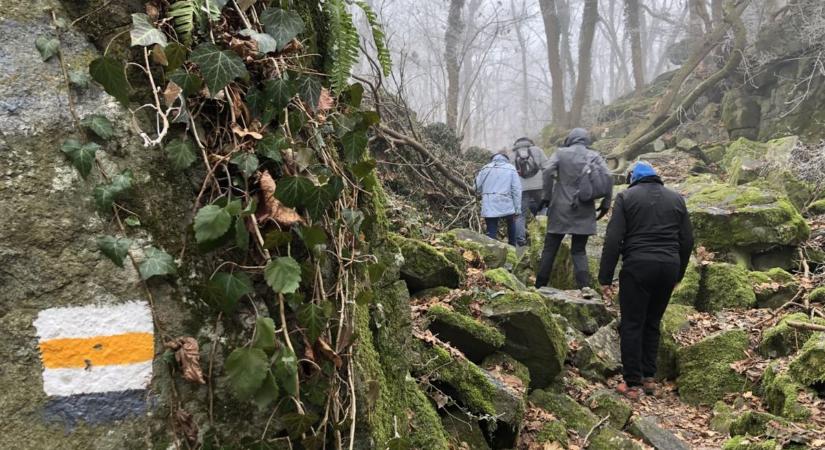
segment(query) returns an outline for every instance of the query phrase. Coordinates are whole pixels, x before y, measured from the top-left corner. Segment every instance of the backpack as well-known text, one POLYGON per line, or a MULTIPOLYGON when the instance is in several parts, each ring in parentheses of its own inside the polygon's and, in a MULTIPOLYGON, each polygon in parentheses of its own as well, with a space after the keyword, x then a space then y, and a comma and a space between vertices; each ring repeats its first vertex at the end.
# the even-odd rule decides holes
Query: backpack
POLYGON ((520 177, 526 179, 533 177, 539 172, 539 166, 534 157, 533 156, 533 152, 528 148, 526 157, 523 155, 520 149, 515 151, 515 167, 520 177))
POLYGON ((583 168, 578 180, 578 188, 576 197, 580 203, 584 203, 605 197, 612 192, 613 180, 611 174, 600 164, 599 157, 595 156, 588 161, 583 168))

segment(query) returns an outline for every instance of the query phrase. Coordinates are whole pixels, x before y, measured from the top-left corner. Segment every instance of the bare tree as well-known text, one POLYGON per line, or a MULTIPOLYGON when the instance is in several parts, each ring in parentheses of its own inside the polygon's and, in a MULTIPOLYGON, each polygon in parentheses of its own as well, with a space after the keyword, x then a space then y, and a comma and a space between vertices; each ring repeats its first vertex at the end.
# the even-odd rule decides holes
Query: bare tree
POLYGON ((561 124, 566 122, 566 111, 564 87, 564 76, 561 65, 560 48, 561 28, 556 6, 556 0, 539 0, 539 3, 545 27, 549 68, 552 82, 551 95, 551 100, 552 120, 557 123, 561 124))
POLYGON ((447 26, 445 34, 445 56, 447 71, 448 85, 447 90, 446 123, 452 130, 457 130, 459 93, 460 68, 458 50, 459 43, 464 29, 464 24, 462 16, 462 10, 464 6, 464 0, 451 0, 450 5, 447 26))
POLYGON ((625 0, 625 11, 628 35, 630 40, 631 54, 635 91, 638 95, 643 88, 645 83, 644 68, 644 58, 641 41, 640 13, 639 0, 625 0))
POLYGON ((578 58, 578 74, 576 87, 572 101, 570 113, 567 118, 567 124, 571 127, 577 125, 581 120, 583 107, 588 98, 592 67, 592 46, 594 39, 596 26, 599 19, 598 8, 598 0, 585 0, 580 34, 578 58))

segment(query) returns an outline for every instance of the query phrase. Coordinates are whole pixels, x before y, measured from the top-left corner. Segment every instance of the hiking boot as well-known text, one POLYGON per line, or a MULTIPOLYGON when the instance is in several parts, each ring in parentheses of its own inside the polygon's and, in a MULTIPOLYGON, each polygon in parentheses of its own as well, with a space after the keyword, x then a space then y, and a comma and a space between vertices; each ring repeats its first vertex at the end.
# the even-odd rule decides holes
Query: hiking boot
POLYGON ((643 385, 642 386, 644 393, 647 395, 655 396, 657 392, 657 387, 655 379, 652 377, 645 377, 642 381, 643 385))
POLYGON ((583 299, 593 299, 597 294, 592 288, 588 287, 585 287, 580 289, 581 294, 583 299))
POLYGON ((632 401, 638 400, 641 396, 643 392, 641 386, 630 386, 623 382, 616 386, 616 392, 628 399, 632 401))

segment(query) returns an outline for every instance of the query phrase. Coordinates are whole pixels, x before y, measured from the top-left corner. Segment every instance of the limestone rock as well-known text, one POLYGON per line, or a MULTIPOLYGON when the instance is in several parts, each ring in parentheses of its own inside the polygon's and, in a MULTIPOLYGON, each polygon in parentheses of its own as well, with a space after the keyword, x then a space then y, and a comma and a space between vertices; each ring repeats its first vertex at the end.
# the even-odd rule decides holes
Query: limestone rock
POLYGON ((796 294, 799 288, 798 284, 790 273, 782 269, 777 267, 764 272, 751 272, 749 277, 755 293, 757 306, 763 308, 779 308, 792 299, 796 294))
POLYGON ((825 382, 825 333, 821 332, 817 332, 810 337, 803 346, 799 354, 791 363, 789 367, 789 372, 793 379, 804 385, 813 387, 815 384, 825 382))
POLYGON ((487 280, 495 284, 514 291, 526 290, 526 287, 515 275, 503 268, 497 268, 485 271, 484 275, 487 280))
POLYGON ((602 417, 609 415, 608 423, 617 429, 623 429, 627 423, 633 411, 631 405, 623 398, 611 390, 603 389, 595 392, 588 398, 587 405, 597 416, 602 417))
POLYGON ((505 335, 504 351, 527 366, 530 372, 532 389, 548 386, 562 371, 567 349, 563 331, 540 295, 528 292, 502 294, 488 302, 484 308, 484 315, 499 325, 505 335))
POLYGON ((703 295, 697 298, 697 310, 709 312, 716 312, 728 308, 749 308, 756 305, 756 297, 749 277, 749 273, 745 268, 734 264, 714 262, 704 267, 702 285, 704 286, 703 295))
POLYGON ((764 356, 772 358, 791 355, 797 352, 803 345, 814 333, 812 330, 800 329, 788 326, 787 322, 792 321, 804 323, 812 323, 821 325, 825 325, 825 319, 817 318, 812 320, 804 313, 800 313, 787 314, 774 326, 763 331, 762 335, 762 339, 759 346, 759 352, 764 356))
POLYGON ((660 341, 657 359, 657 369, 656 378, 660 380, 667 379, 675 379, 678 374, 678 361, 677 354, 679 346, 674 337, 676 333, 688 327, 690 323, 688 317, 696 313, 695 309, 689 306, 676 304, 670 304, 664 313, 660 326, 660 341))
POLYGON ((788 421, 780 417, 767 413, 750 410, 746 410, 736 414, 736 415, 730 426, 730 432, 731 436, 760 436, 764 435, 773 436, 774 435, 775 424, 780 425, 787 425, 788 421))
POLYGON ((578 290, 572 291, 562 291, 557 289, 544 287, 537 291, 544 297, 545 302, 549 309, 555 313, 565 317, 573 327, 586 334, 592 334, 612 320, 612 316, 600 298, 588 299, 583 298, 578 290))
POLYGON ((428 328, 443 341, 447 342, 464 353, 470 361, 480 362, 487 356, 493 353, 503 345, 505 339, 503 334, 493 326, 484 323, 476 319, 448 309, 440 305, 436 305, 429 308, 427 315, 430 320, 428 328))
POLYGON ((508 262, 508 256, 512 247, 503 242, 491 238, 483 234, 478 233, 468 229, 455 229, 448 232, 441 236, 441 238, 463 249, 477 252, 481 257, 487 267, 491 269, 505 266, 508 262))
POLYGON ((630 433, 642 439, 657 450, 689 450, 690 448, 687 444, 677 437, 671 432, 658 425, 655 418, 647 416, 641 416, 633 420, 629 428, 630 433))
POLYGON ((741 137, 752 139, 758 139, 761 117, 761 107, 757 100, 753 97, 748 95, 741 90, 730 90, 725 95, 723 100, 722 119, 732 141, 741 137))
POLYGON ((729 367, 731 363, 746 358, 745 351, 748 347, 748 336, 744 330, 735 329, 716 333, 690 346, 679 349, 677 354, 680 373, 676 382, 681 400, 693 404, 704 404, 709 405, 722 398, 726 393, 739 392, 747 388, 748 383, 745 377, 737 373, 729 367))
POLYGON ((621 355, 619 343, 618 322, 615 320, 602 328, 587 338, 577 353, 574 362, 584 377, 603 381, 607 378, 618 373, 621 368, 621 355))
POLYGON ((401 278, 406 281, 411 292, 414 293, 422 290, 441 286, 455 288, 460 284, 463 274, 454 262, 450 261, 444 254, 433 246, 419 240, 409 239, 396 235, 392 237, 400 249, 404 258, 404 263, 400 268, 401 278))

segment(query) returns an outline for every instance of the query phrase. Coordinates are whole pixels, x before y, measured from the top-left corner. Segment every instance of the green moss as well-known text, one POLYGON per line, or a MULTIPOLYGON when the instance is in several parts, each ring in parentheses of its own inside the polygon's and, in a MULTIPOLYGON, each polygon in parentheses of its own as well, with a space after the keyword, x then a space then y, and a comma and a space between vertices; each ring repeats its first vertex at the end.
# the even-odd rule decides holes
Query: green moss
POLYGON ((750 272, 749 279, 755 293, 758 306, 766 308, 776 308, 780 307, 793 298, 800 287, 792 275, 786 271, 780 268, 773 268, 765 272, 750 272))
POLYGON ((442 252, 433 246, 421 241, 413 239, 408 239, 396 234, 391 234, 390 238, 400 249, 404 257, 404 263, 401 269, 401 275, 407 282, 411 291, 416 292, 424 289, 441 286, 457 288, 463 278, 463 272, 442 252))
POLYGON ((787 322, 792 321, 804 323, 812 323, 821 325, 825 325, 825 320, 819 318, 812 320, 804 313, 793 313, 785 316, 774 326, 763 331, 762 338, 759 346, 759 350, 762 355, 773 358, 777 357, 790 355, 794 353, 809 339, 813 332, 812 330, 800 329, 788 326, 787 322))
POLYGON ((689 326, 689 316, 697 312, 693 307, 679 304, 670 304, 664 313, 660 326, 660 341, 657 359, 657 371, 656 375, 657 379, 674 379, 678 374, 678 364, 677 353, 679 346, 674 337, 676 333, 689 326))
POLYGON ((744 330, 736 329, 714 334, 690 346, 682 348, 677 352, 679 372, 677 383, 679 394, 683 401, 693 404, 705 404, 709 405, 721 399, 725 394, 733 392, 740 392, 748 387, 747 379, 730 368, 731 363, 746 358, 745 351, 748 347, 748 335, 744 330))
POLYGON ((609 415, 608 422, 617 429, 623 429, 627 423, 633 411, 631 405, 624 399, 620 397, 614 392, 607 390, 599 390, 590 396, 588 400, 588 406, 597 416, 602 417, 609 415))
POLYGON ((498 367, 500 371, 508 375, 514 376, 520 380, 525 388, 530 385, 530 377, 529 368, 508 354, 501 352, 496 352, 484 359, 481 366, 486 370, 491 371, 498 367))
POLYGON ((601 299, 583 299, 564 291, 543 289, 540 294, 544 297, 545 305, 554 313, 563 316, 571 326, 588 335, 595 333, 601 328, 609 323, 613 320, 614 316, 606 307, 604 303, 601 299))
POLYGON ((485 271, 484 274, 485 278, 494 284, 499 285, 514 291, 518 291, 526 289, 526 286, 520 281, 519 281, 515 275, 503 268, 497 268, 485 271))
POLYGON ((701 275, 701 268, 695 261, 691 260, 688 265, 684 277, 672 294, 671 299, 671 304, 677 304, 691 306, 695 306, 700 287, 701 275))
POLYGON ((482 259, 486 267, 491 268, 496 268, 505 266, 509 261, 508 257, 511 250, 514 251, 512 247, 503 242, 490 238, 485 235, 466 229, 455 229, 439 235, 438 238, 444 242, 458 247, 464 250, 468 250, 477 253, 482 259))
POLYGON ((820 286, 809 292, 807 296, 809 301, 813 303, 825 303, 825 286, 820 286))
POLYGON ((700 311, 715 312, 729 308, 749 308, 756 305, 756 296, 751 285, 748 271, 740 266, 727 263, 713 263, 706 266, 704 272, 703 288, 697 303, 697 307, 700 311))
POLYGON ((557 443, 567 449, 568 443, 567 429, 563 421, 546 422, 539 431, 536 437, 536 441, 539 443, 557 443))
POLYGON ((452 289, 442 286, 430 288, 419 291, 415 293, 412 297, 417 298, 425 298, 442 297, 452 292, 452 289))
POLYGON ((537 389, 530 393, 529 400, 536 405, 552 413, 559 418, 581 435, 585 435, 600 420, 595 414, 585 407, 576 402, 573 398, 563 393, 546 390, 537 389))
POLYGON ((734 414, 733 409, 728 405, 721 401, 717 401, 714 405, 712 412, 712 417, 709 424, 710 429, 719 433, 728 434, 730 429, 730 424, 732 423, 734 414))
POLYGON ((439 305, 434 305, 427 312, 428 316, 434 320, 438 320, 456 328, 458 328, 475 338, 496 348, 501 347, 504 343, 505 337, 498 329, 466 315, 450 310, 443 306, 439 305))
POLYGON ((711 162, 718 163, 723 160, 725 153, 725 147, 721 145, 714 145, 703 150, 704 153, 711 162))
MULTIPOLYGON (((490 448, 478 423, 477 418, 472 417, 457 409, 450 409, 441 419, 442 423, 450 438, 452 449, 471 449, 488 450, 490 448)), ((416 446, 412 447, 423 449, 428 447, 416 446)))
POLYGON ((733 436, 759 436, 764 435, 769 432, 770 422, 774 421, 780 424, 787 424, 788 422, 783 418, 767 413, 749 410, 737 414, 730 426, 730 434, 733 436))
POLYGON ((412 427, 409 433, 410 448, 432 449, 445 450, 451 448, 445 431, 442 425, 438 414, 433 406, 424 393, 411 381, 407 381, 407 398, 409 402, 409 410, 412 416, 412 427))
POLYGON ((817 383, 825 382, 825 333, 817 332, 812 335, 803 346, 799 354, 791 363, 789 367, 789 372, 793 379, 806 386, 812 386, 817 383))
POLYGON ((770 412, 794 421, 803 421, 810 417, 811 413, 810 409, 801 404, 798 399, 799 393, 805 389, 805 387, 794 381, 785 373, 776 373, 776 368, 772 365, 766 369, 762 379, 763 400, 770 412))
POLYGON ((810 204, 807 209, 807 213, 814 215, 820 215, 825 214, 825 199, 820 199, 810 204))
POLYGON ((757 441, 752 438, 747 438, 743 436, 736 436, 724 442, 722 449, 725 450, 775 450, 781 447, 775 440, 771 439, 763 441, 757 441))
POLYGON ((641 450, 644 448, 621 432, 613 428, 606 427, 599 430, 592 439, 587 448, 589 450, 641 450))

